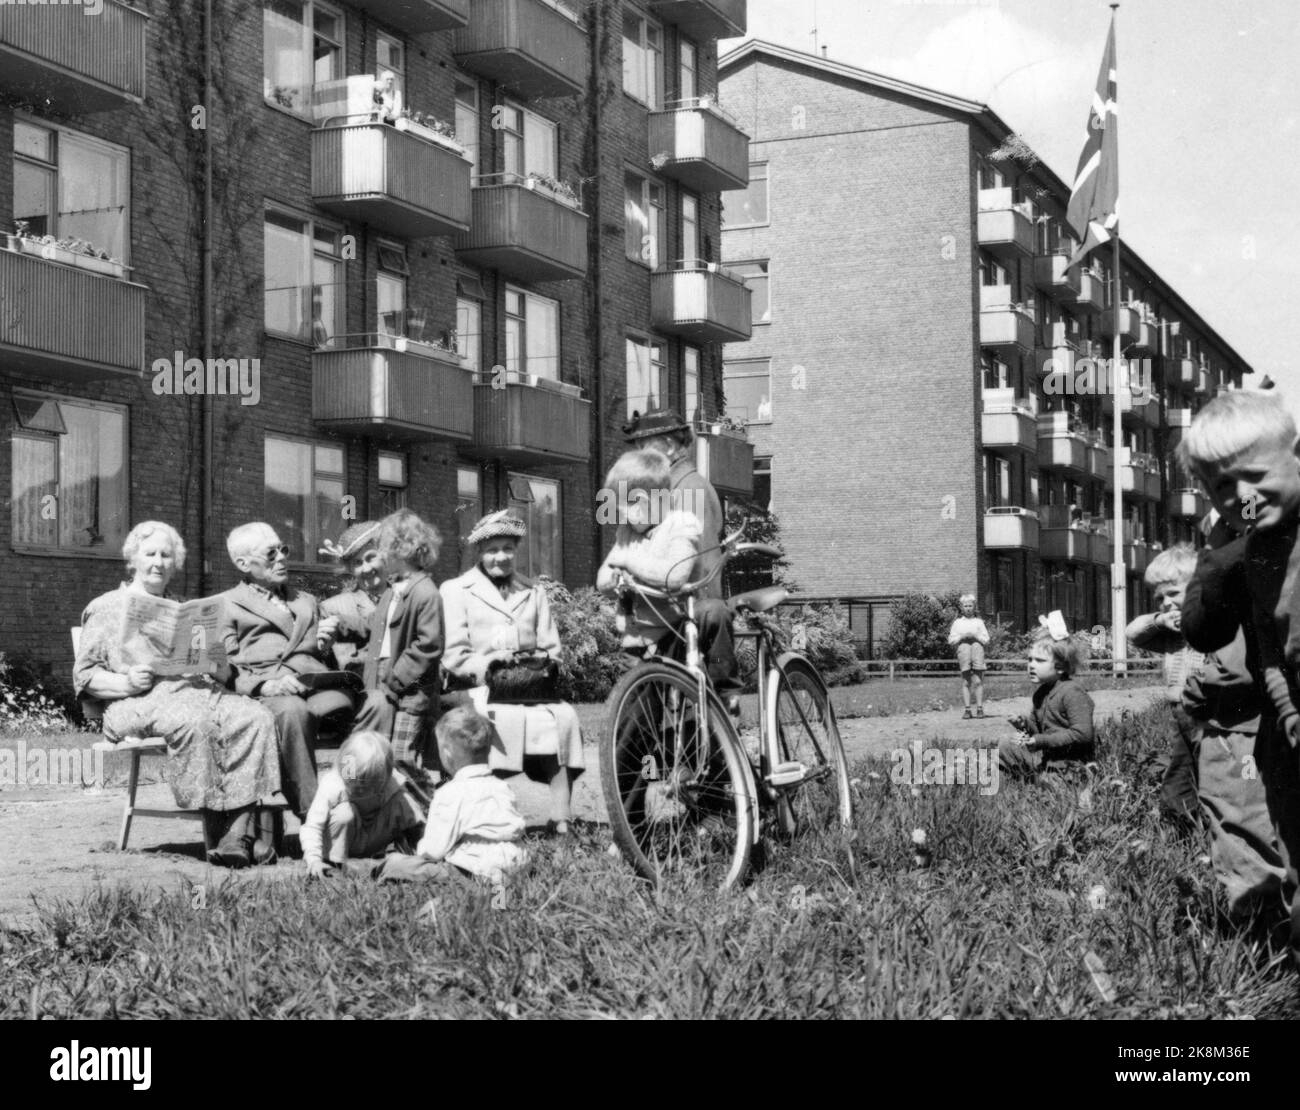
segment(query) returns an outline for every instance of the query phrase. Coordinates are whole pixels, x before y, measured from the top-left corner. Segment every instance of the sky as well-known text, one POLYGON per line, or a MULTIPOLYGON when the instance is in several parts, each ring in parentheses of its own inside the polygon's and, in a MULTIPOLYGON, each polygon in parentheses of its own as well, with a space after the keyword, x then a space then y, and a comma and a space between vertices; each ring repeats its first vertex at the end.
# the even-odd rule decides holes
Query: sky
MULTIPOLYGON (((1244 385, 1270 375, 1300 420, 1300 314, 1291 307, 1300 285, 1300 93, 1293 74, 1300 54, 1300 4, 1293 0, 1126 0, 1117 11, 1121 236, 1255 369, 1244 385)), ((1107 0, 748 0, 748 36, 813 53, 827 47, 827 58, 987 103, 1066 184, 1072 183, 1111 13, 1107 0)), ((744 39, 720 42, 720 52, 734 48, 744 39)))

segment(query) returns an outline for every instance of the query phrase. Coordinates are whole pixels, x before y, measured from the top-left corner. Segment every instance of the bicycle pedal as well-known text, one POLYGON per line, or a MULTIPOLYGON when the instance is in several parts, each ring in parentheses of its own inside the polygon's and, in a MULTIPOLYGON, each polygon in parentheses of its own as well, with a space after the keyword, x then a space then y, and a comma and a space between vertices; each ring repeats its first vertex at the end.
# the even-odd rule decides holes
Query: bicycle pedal
POLYGON ((792 786, 800 784, 804 779, 807 772, 803 764, 797 761, 775 764, 767 777, 767 781, 772 787, 792 786))

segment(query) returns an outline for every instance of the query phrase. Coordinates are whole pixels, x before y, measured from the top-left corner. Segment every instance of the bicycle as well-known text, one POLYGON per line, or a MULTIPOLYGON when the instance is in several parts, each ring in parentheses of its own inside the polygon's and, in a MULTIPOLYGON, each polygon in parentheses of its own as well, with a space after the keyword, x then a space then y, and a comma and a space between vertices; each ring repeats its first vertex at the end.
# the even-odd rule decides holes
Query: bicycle
POLYGON ((781 650, 774 621, 765 615, 785 600, 789 592, 780 587, 766 587, 733 597, 728 604, 757 642, 759 726, 754 754, 749 753, 732 717, 709 682, 699 648, 695 598, 734 556, 750 551, 778 558, 780 549, 762 543, 739 543, 744 526, 717 546, 725 552, 711 573, 674 591, 660 590, 622 574, 622 587, 651 601, 685 604, 685 617, 676 639, 684 648, 684 660, 651 652, 622 676, 607 701, 607 723, 599 740, 602 785, 615 842, 640 875, 657 883, 672 875, 694 877, 725 889, 744 881, 766 831, 785 841, 807 830, 843 835, 852 825, 853 811, 847 763, 826 685, 810 659, 798 652, 781 650))

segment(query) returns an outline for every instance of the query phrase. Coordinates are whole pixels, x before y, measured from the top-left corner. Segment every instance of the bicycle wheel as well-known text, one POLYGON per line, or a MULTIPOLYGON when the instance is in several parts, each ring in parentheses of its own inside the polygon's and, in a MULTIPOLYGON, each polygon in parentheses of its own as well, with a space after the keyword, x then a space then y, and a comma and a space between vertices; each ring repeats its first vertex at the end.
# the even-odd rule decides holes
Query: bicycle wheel
POLYGON ((665 664, 643 663, 624 675, 610 695, 608 721, 600 746, 601 781, 615 841, 640 875, 657 883, 676 875, 722 889, 742 880, 748 871, 757 802, 752 775, 729 718, 710 698, 707 746, 700 743, 698 692, 692 678, 665 664))
POLYGON ((807 830, 848 829, 852 823, 852 799, 847 763, 833 708, 817 673, 809 661, 796 656, 781 659, 782 671, 773 670, 768 688, 768 719, 776 725, 778 752, 783 763, 800 763, 804 769, 802 780, 795 785, 777 787, 776 817, 782 832, 788 837, 807 830))

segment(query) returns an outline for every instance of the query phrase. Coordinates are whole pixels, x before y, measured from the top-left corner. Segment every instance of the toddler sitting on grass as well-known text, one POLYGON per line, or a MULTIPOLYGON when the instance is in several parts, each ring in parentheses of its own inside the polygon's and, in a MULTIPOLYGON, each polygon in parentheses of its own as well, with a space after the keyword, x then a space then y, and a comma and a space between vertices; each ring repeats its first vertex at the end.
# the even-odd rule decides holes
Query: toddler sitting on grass
POLYGON ((1029 655, 1029 676, 1036 686, 1032 696, 1033 707, 1029 717, 1012 717, 1009 722, 1019 731, 1016 737, 1002 741, 999 746, 999 772, 1030 779, 1050 764, 1066 761, 1087 762, 1094 758, 1094 705, 1090 696, 1073 678, 1086 663, 1086 646, 1066 633, 1059 613, 1053 612, 1048 626, 1036 629, 1029 655))

